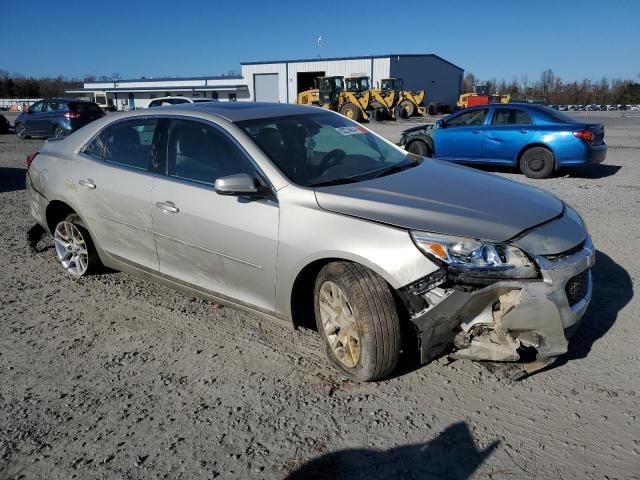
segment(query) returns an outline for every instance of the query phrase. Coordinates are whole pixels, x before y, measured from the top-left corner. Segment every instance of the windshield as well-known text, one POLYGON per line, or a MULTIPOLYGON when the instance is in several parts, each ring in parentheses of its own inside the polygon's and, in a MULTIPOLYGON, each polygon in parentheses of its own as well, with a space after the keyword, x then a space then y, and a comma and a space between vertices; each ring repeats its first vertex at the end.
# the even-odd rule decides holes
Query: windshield
POLYGON ((360 78, 354 78, 346 80, 347 88, 348 91, 361 92, 369 90, 370 86, 368 77, 362 77, 360 78))
POLYGON ((401 169, 417 165, 421 161, 419 157, 401 151, 356 123, 336 114, 320 112, 300 115, 242 121, 237 124, 293 183, 308 187, 366 180, 401 169))

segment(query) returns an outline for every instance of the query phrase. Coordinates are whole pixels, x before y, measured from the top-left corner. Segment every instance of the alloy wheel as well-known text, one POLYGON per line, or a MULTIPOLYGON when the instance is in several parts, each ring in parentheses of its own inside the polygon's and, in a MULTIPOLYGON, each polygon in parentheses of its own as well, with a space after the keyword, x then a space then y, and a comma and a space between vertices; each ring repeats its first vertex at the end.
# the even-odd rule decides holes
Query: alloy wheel
POLYGON ((26 130, 24 125, 22 124, 18 124, 17 126, 16 124, 15 131, 16 133, 19 138, 24 138, 25 136, 26 130))
POLYGON ((361 350, 360 338, 354 314, 350 304, 343 290, 335 282, 327 281, 322 284, 319 294, 319 307, 322 324, 329 346, 338 360, 347 368, 353 368, 357 365, 360 358, 361 350))
POLYGON ((57 224, 54 234, 54 242, 57 256, 63 267, 73 276, 80 277, 87 271, 89 263, 89 256, 86 241, 82 233, 77 226, 70 222, 64 221, 57 224))

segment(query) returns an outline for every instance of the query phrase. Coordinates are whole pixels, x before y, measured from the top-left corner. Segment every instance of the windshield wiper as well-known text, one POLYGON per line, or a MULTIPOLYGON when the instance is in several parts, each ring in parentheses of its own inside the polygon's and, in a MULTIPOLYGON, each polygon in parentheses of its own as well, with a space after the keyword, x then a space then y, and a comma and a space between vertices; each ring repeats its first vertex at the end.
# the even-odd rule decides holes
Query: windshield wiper
POLYGON ((410 161, 412 162, 398 164, 390 166, 379 171, 371 178, 377 178, 395 173, 399 172, 408 168, 410 168, 418 165, 418 162, 410 161))
POLYGON ((316 188, 314 187, 328 186, 341 185, 343 184, 354 183, 358 181, 357 179, 351 178, 345 177, 347 178, 340 178, 321 182, 309 184, 308 183, 307 187, 311 187, 316 188))

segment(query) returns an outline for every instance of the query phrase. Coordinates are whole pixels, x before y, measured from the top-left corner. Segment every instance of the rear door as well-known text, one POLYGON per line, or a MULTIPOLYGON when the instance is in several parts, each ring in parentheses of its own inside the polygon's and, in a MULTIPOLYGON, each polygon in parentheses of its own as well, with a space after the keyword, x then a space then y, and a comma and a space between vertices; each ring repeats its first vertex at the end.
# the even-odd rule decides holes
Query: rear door
POLYGON ((166 175, 154 178, 152 216, 161 272, 185 284, 235 300, 267 312, 273 312, 275 307, 275 273, 279 212, 278 204, 271 198, 254 199, 216 194, 214 187, 215 178, 238 173, 247 173, 257 178, 261 176, 249 156, 229 134, 220 127, 192 119, 172 119, 168 138, 166 175))
POLYGON ((125 260, 143 269, 157 271, 159 267, 152 231, 151 206, 152 171, 158 164, 157 138, 161 131, 158 119, 139 117, 115 123, 105 129, 88 144, 74 159, 72 169, 75 190, 83 219, 88 223, 94 238, 109 255, 119 260, 125 260))
POLYGON ((463 112, 450 118, 443 122, 443 126, 435 130, 434 134, 435 152, 436 157, 443 160, 473 162, 480 161, 482 156, 482 147, 485 129, 486 129, 485 121, 487 116, 488 108, 482 108, 463 112))
POLYGON ((41 115, 42 125, 42 132, 49 135, 52 135, 59 116, 62 115, 61 109, 65 102, 53 101, 47 101, 45 105, 43 113, 41 115))
POLYGON ((490 125, 486 130, 483 141, 483 161, 490 163, 500 163, 515 164, 519 153, 530 141, 534 133, 535 126, 531 116, 526 110, 520 108, 510 107, 493 107, 490 121, 490 125))

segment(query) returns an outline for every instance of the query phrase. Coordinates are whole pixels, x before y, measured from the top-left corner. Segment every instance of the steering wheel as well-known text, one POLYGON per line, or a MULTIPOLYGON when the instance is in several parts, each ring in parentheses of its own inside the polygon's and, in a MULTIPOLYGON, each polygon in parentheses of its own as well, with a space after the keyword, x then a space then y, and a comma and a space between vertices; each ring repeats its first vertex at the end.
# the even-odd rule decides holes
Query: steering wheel
POLYGON ((347 155, 342 149, 336 148, 327 153, 322 159, 318 167, 318 172, 323 175, 330 167, 337 163, 347 155))

